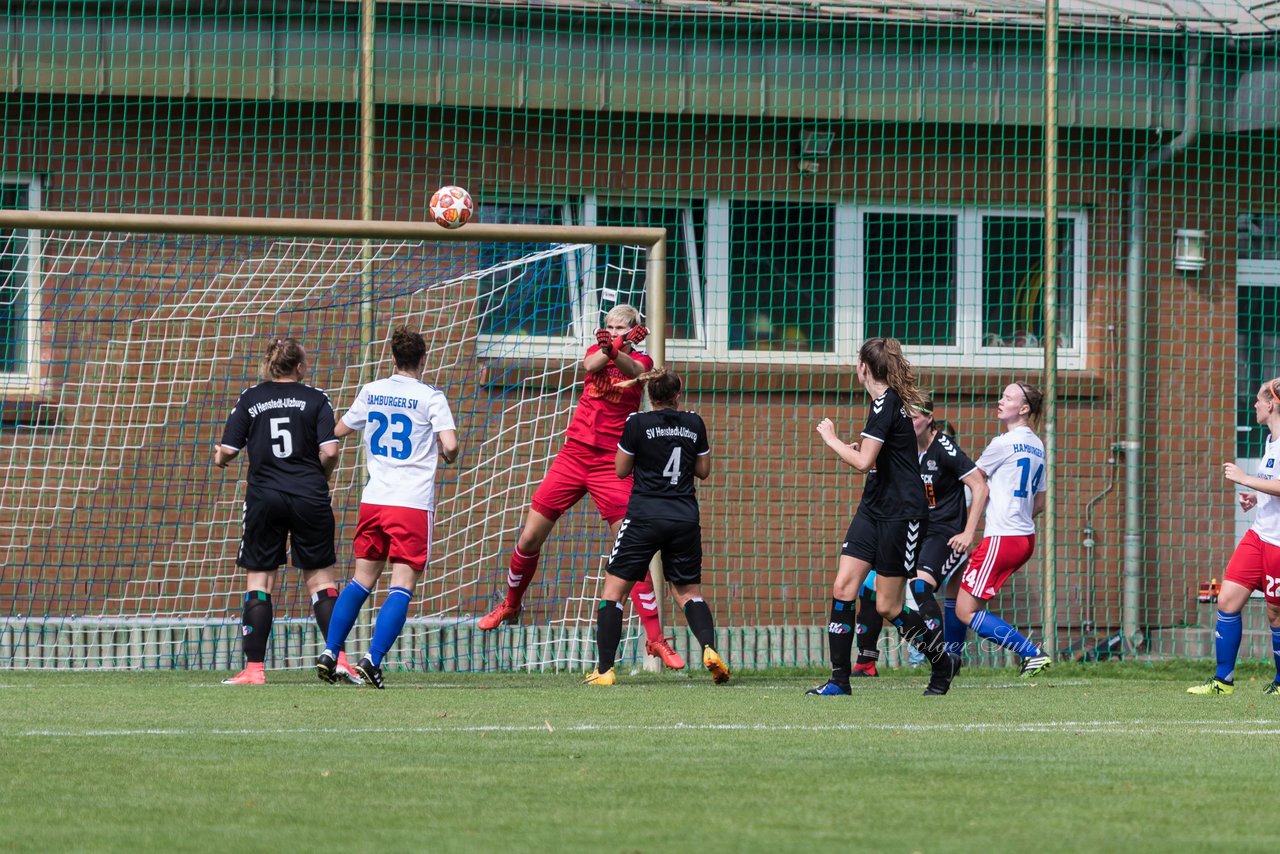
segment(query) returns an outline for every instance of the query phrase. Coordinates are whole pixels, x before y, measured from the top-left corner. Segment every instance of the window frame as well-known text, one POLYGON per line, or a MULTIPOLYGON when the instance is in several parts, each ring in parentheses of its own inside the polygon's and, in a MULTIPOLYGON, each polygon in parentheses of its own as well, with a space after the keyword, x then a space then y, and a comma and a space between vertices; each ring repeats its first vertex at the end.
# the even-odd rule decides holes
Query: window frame
MULTIPOLYGON (((933 205, 851 204, 833 200, 819 202, 833 207, 831 332, 833 352, 730 349, 730 320, 731 206, 739 197, 705 197, 704 252, 700 258, 695 251, 690 262, 691 309, 696 338, 667 340, 667 355, 674 361, 704 360, 766 365, 851 365, 863 338, 866 315, 865 220, 868 213, 947 216, 956 218, 956 344, 944 346, 907 345, 903 350, 917 367, 936 368, 1042 370, 1044 346, 1017 348, 984 345, 982 226, 984 217, 1042 220, 1043 213, 1007 207, 933 205)), ((521 357, 578 358, 592 331, 585 319, 596 316, 599 309, 594 279, 593 249, 588 249, 576 270, 570 266, 577 292, 571 294, 570 316, 574 336, 480 335, 481 350, 521 357)), ((1072 347, 1058 347, 1058 369, 1084 369, 1088 350, 1088 212, 1074 209, 1060 212, 1059 219, 1073 221, 1070 322, 1072 347)), ((651 202, 589 194, 573 200, 541 203, 563 206, 568 225, 577 213, 584 225, 594 225, 599 206, 673 207, 681 211, 687 245, 697 247, 689 202, 651 202)))
MULTIPOLYGON (((0 371, 0 394, 9 395, 38 393, 41 375, 40 367, 41 339, 41 232, 37 229, 26 229, 26 236, 26 314, 24 324, 24 369, 19 371, 0 371)), ((40 211, 42 183, 38 175, 2 175, 0 183, 26 185, 28 193, 27 211, 40 211)))
MULTIPOLYGON (((1020 348, 986 346, 983 342, 982 219, 988 216, 1040 220, 1043 214, 1015 208, 978 206, 864 205, 827 201, 820 203, 834 205, 832 329, 834 348, 832 352, 800 351, 730 350, 730 329, 730 205, 737 199, 709 198, 706 203, 706 336, 702 342, 670 342, 668 352, 674 360, 706 359, 754 364, 801 365, 849 365, 854 359, 863 337, 866 314, 865 222, 867 213, 955 216, 957 223, 957 269, 956 344, 952 346, 904 346, 905 355, 918 367, 1042 370, 1044 346, 1020 348)), ((1058 369, 1084 369, 1087 355, 1088 241, 1088 212, 1074 209, 1059 213, 1059 220, 1073 220, 1071 347, 1058 347, 1058 369)))
MULTIPOLYGON (((585 345, 594 342, 595 323, 588 321, 600 314, 599 288, 596 283, 595 246, 565 256, 569 279, 569 324, 573 334, 557 336, 524 336, 504 334, 479 334, 477 340, 478 353, 487 357, 580 359, 585 345)), ((694 217, 687 200, 676 202, 643 202, 633 199, 585 194, 568 200, 545 201, 531 200, 494 200, 495 204, 547 205, 560 208, 564 225, 596 226, 599 207, 661 207, 680 211, 686 245, 693 247, 689 271, 691 312, 697 337, 690 339, 669 339, 668 353, 673 345, 699 351, 708 333, 707 313, 705 309, 706 278, 702 272, 707 266, 706 259, 698 257, 694 217)), ((703 224, 709 244, 710 221, 703 224)), ((711 202, 707 199, 708 219, 711 202)))

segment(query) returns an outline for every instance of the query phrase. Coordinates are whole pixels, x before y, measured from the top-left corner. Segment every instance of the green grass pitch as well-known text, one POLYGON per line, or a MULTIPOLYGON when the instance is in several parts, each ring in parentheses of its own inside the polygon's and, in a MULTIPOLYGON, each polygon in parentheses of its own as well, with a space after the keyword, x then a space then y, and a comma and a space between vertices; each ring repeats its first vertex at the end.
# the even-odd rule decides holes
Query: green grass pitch
POLYGON ((1233 696, 1198 698, 1183 692, 1210 672, 1207 664, 1109 664, 1060 665, 1035 681, 1018 680, 1011 671, 964 671, 948 697, 923 697, 924 673, 908 670, 857 682, 852 698, 807 698, 802 691, 822 680, 818 673, 741 672, 729 686, 713 687, 705 674, 624 674, 615 688, 586 688, 572 674, 433 674, 389 672, 387 691, 323 685, 309 672, 270 672, 266 687, 223 687, 212 671, 107 673, 0 671, 0 731, 5 747, 0 778, 0 850, 316 850, 717 852, 722 851, 1104 851, 1265 850, 1275 845, 1270 823, 1280 732, 1280 698, 1261 694, 1273 671, 1257 663, 1241 668, 1233 696))

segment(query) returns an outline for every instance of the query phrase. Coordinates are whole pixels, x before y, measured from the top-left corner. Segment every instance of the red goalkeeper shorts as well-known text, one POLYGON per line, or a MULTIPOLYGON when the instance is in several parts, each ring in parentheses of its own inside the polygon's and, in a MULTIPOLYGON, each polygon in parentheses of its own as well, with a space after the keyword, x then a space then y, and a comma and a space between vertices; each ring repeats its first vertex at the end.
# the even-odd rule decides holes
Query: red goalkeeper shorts
POLYGON ((542 482, 535 492, 531 501, 532 508, 542 515, 554 521, 589 493, 602 517, 611 525, 624 518, 632 486, 632 478, 618 479, 615 470, 616 451, 594 448, 571 438, 558 453, 542 482))
POLYGON ((353 543, 353 551, 356 558, 372 561, 388 561, 404 564, 419 572, 429 563, 433 528, 433 515, 430 511, 404 507, 361 503, 353 543))

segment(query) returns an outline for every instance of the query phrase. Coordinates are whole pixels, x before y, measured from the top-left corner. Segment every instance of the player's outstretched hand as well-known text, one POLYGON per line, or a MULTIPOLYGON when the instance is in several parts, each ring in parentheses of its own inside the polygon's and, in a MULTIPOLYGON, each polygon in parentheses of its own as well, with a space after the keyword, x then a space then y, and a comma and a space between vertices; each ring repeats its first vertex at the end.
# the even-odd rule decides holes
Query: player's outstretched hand
POLYGON ((1223 464, 1223 473, 1226 479, 1235 483, 1242 483, 1247 476, 1235 463, 1228 462, 1223 464))
POLYGON ((1256 493, 1240 493, 1238 498, 1241 509, 1246 512, 1250 511, 1256 507, 1258 499, 1256 493))
POLYGON ((626 341, 633 345, 637 345, 643 342, 649 336, 649 331, 644 325, 638 325, 633 327, 623 336, 626 341))
POLYGON ((596 339, 600 352, 604 353, 607 357, 611 358, 615 355, 614 338, 608 330, 604 329, 598 329, 596 333, 596 339))

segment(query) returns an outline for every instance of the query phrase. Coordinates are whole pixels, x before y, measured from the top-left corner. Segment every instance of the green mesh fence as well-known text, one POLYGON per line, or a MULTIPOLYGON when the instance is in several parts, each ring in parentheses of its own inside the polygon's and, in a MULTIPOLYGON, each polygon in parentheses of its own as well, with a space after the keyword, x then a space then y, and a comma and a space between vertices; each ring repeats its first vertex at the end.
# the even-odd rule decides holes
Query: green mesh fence
MULTIPOLYGON (((1020 2, 734 3, 644 3, 375 3, 372 40, 361 40, 361 3, 230 4, 24 3, 0 24, 4 121, 0 207, 13 209, 422 221, 439 185, 462 184, 476 197, 481 222, 665 227, 668 232, 666 355, 711 430, 715 473, 701 490, 707 587, 728 658, 739 666, 823 663, 834 562, 863 481, 826 450, 812 427, 825 415, 851 440, 868 413, 853 363, 865 337, 896 336, 964 449, 975 457, 998 431, 994 401, 1012 380, 1052 387, 1050 520, 1031 562, 1001 591, 992 608, 1068 658, 1209 656, 1214 605, 1199 601, 1250 524, 1220 466, 1233 459, 1252 472, 1264 445, 1251 405, 1261 383, 1280 375, 1279 53, 1275 12, 1246 2, 1134 3, 1123 18, 1103 4, 1074 3, 1058 24, 1056 284, 1046 278, 1044 8, 1020 2), (1045 341, 1056 327, 1056 362, 1046 371, 1045 341)), ((207 468, 208 450, 268 335, 294 333, 316 353, 313 379, 343 412, 363 377, 382 369, 390 324, 410 319, 439 341, 438 380, 461 405, 463 442, 490 454, 446 483, 435 557, 391 666, 450 669, 577 666, 590 659, 591 609, 608 534, 588 501, 556 527, 521 625, 482 635, 473 623, 501 594, 514 537, 583 380, 577 361, 610 301, 640 298, 638 249, 381 243, 371 272, 357 242, 4 231, 0 233, 0 666, 235 666, 241 579, 233 568, 242 485, 207 468), (475 276, 510 261, 520 274, 475 276)), ((278 600, 273 664, 304 666, 319 648, 305 593, 289 571, 278 600)), ((335 490, 341 564, 347 563, 361 472, 349 451, 335 490)), ((1246 607, 1245 657, 1268 654, 1261 603, 1246 607)), ((663 619, 688 652, 682 618, 667 604, 663 619)))

